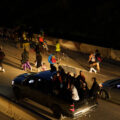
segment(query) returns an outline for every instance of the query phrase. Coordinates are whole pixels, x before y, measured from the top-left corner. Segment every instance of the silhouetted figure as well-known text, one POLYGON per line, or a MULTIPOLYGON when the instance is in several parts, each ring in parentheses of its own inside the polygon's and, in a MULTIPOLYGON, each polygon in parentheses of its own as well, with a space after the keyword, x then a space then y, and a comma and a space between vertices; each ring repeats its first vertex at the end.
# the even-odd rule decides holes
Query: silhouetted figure
POLYGON ((98 93, 100 89, 100 88, 97 82, 95 77, 93 77, 92 80, 93 83, 91 89, 90 90, 90 94, 89 92, 90 97, 95 97, 93 98, 97 101, 95 102, 98 103, 97 99, 98 97, 98 93))
POLYGON ((57 70, 55 66, 52 64, 50 64, 50 66, 51 70, 49 71, 53 72, 57 70))
POLYGON ((85 77, 82 71, 81 70, 78 76, 75 80, 75 85, 78 91, 79 97, 80 95, 81 100, 83 100, 88 97, 89 93, 87 92, 89 91, 86 80, 85 81, 85 77))
POLYGON ((100 63, 102 62, 102 58, 100 53, 99 50, 96 49, 95 54, 96 61, 97 65, 97 70, 100 71, 100 63))
POLYGON ((26 68, 27 68, 32 71, 32 68, 29 62, 29 54, 27 50, 25 48, 21 56, 22 58, 21 62, 22 64, 23 69, 26 70, 26 68))
POLYGON ((36 59, 37 65, 36 66, 39 73, 40 70, 41 65, 42 66, 41 62, 42 64, 42 57, 40 53, 38 54, 36 54, 36 59))
POLYGON ((2 64, 5 56, 5 54, 0 47, 0 71, 5 72, 5 69, 4 69, 2 64))

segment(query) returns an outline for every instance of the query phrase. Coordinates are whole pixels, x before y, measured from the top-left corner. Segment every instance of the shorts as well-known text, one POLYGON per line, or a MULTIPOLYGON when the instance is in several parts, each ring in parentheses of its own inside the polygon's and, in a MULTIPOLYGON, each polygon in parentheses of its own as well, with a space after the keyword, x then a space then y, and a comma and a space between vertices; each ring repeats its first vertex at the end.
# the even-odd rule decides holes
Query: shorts
POLYGON ((89 60, 89 64, 92 64, 96 62, 90 61, 89 60))

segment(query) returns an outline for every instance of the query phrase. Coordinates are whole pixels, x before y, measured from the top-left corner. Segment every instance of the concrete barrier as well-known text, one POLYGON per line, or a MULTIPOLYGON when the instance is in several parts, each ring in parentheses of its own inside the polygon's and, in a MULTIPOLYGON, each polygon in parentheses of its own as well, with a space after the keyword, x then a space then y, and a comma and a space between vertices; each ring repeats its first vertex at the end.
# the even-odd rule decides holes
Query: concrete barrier
MULTIPOLYGON (((99 50, 102 56, 102 57, 107 58, 114 59, 112 60, 120 61, 120 50, 115 50, 111 48, 107 48, 93 45, 89 44, 81 43, 73 41, 62 39, 55 38, 51 37, 45 37, 45 41, 46 40, 48 45, 55 46, 57 40, 58 40, 61 46, 61 47, 71 50, 84 53, 89 54, 92 52, 93 52, 97 49, 99 50)), ((36 40, 32 40, 34 41, 37 41, 37 34, 34 35, 35 37, 36 38, 32 38, 36 40)))
POLYGON ((58 40, 61 46, 61 47, 71 50, 84 53, 89 54, 92 52, 93 52, 97 49, 99 50, 101 54, 104 58, 108 58, 118 61, 120 61, 120 50, 115 50, 111 48, 107 48, 93 45, 82 43, 72 41, 61 39, 54 38, 48 37, 47 36, 46 40, 48 44, 48 45, 52 45, 55 46, 57 40, 58 40))
POLYGON ((10 117, 14 120, 43 120, 43 119, 39 117, 40 116, 34 114, 26 109, 7 99, 1 95, 0 96, 0 111, 10 117))
POLYGON ((118 61, 120 61, 120 50, 117 50, 111 49, 111 55, 112 59, 114 59, 118 61))

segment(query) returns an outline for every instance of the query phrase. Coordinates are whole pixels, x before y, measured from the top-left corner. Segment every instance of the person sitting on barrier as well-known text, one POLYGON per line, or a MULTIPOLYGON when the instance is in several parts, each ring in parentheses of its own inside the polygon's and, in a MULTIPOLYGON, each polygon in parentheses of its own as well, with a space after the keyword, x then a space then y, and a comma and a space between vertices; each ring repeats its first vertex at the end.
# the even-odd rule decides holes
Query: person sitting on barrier
POLYGON ((96 74, 97 70, 95 70, 94 66, 97 66, 95 55, 93 52, 89 55, 89 60, 88 60, 90 67, 90 68, 89 72, 92 73, 94 71, 96 74))
POLYGON ((102 62, 102 58, 100 53, 98 49, 96 49, 95 54, 96 61, 97 69, 100 73, 100 63, 102 62))

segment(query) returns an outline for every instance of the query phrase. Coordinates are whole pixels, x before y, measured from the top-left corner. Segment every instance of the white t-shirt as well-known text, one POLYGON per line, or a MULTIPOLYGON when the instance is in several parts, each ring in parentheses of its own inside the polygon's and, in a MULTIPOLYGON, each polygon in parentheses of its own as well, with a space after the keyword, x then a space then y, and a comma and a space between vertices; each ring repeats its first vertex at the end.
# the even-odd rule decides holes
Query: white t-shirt
POLYGON ((75 86, 72 88, 72 98, 73 100, 78 101, 80 99, 78 93, 78 92, 75 86))
POLYGON ((91 57, 91 61, 93 62, 97 61, 95 59, 95 55, 92 55, 91 57))

